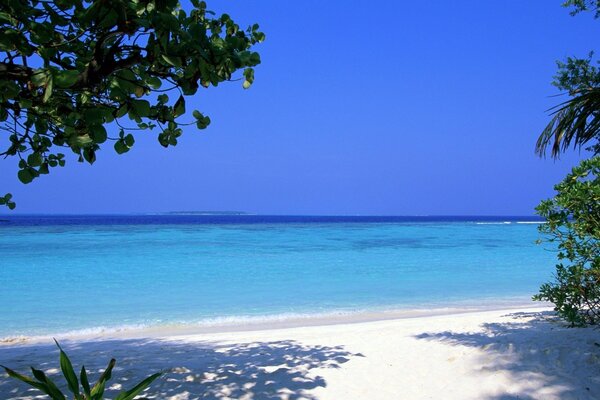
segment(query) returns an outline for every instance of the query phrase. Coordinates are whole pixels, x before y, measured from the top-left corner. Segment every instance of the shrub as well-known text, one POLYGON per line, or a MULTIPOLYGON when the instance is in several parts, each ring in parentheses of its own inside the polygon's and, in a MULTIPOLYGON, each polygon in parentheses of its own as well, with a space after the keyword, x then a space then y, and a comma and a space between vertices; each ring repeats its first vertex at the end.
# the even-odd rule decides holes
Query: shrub
POLYGON ((560 183, 555 186, 557 193, 555 197, 544 201, 536 208, 538 214, 546 219, 546 223, 540 225, 539 231, 545 235, 548 242, 556 243, 558 249, 555 281, 541 285, 539 294, 533 296, 533 300, 548 301, 553 303, 558 314, 574 326, 580 326, 600 323, 600 155, 582 162, 560 183))
MULTIPOLYGON (((80 391, 80 384, 74 370, 70 360, 57 341, 56 343, 60 351, 60 366, 69 390, 73 395, 75 400, 102 400, 106 384, 111 378, 112 370, 116 363, 116 359, 111 359, 106 369, 99 378, 97 382, 94 386, 90 386, 88 379, 87 373, 83 365, 80 374, 81 388, 83 392, 80 391)), ((61 391, 55 383, 46 376, 44 372, 31 367, 34 378, 22 375, 6 367, 2 366, 10 377, 17 379, 41 391, 54 400, 66 400, 67 396, 61 391)), ((119 393, 114 400, 132 400, 151 384, 157 378, 163 373, 155 373, 142 381, 129 390, 119 393)))

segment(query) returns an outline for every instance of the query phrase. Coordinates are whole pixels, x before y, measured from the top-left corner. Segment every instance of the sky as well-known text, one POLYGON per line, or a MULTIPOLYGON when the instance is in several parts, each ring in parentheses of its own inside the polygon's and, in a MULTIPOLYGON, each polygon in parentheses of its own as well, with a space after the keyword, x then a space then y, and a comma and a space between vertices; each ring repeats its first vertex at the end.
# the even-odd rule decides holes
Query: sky
POLYGON ((17 182, 17 159, 0 160, 0 193, 12 192, 17 203, 16 213, 132 213, 207 210, 232 210, 263 214, 358 215, 532 215, 539 200, 552 196, 554 186, 586 153, 573 150, 556 161, 538 158, 534 153, 535 140, 549 119, 547 110, 565 99, 551 84, 558 60, 570 56, 586 56, 594 47, 600 25, 589 13, 572 17, 559 1, 542 0, 489 2, 485 1, 300 1, 250 0, 226 1, 208 0, 209 9, 227 13, 242 26, 258 22, 268 39, 256 47, 262 58, 253 87, 243 91, 240 82, 231 82, 199 92, 187 104, 187 110, 199 109, 210 116, 213 123, 203 132, 187 126, 177 148, 161 148, 153 131, 137 134, 134 149, 118 157, 110 145, 98 152, 95 165, 80 164, 70 155, 65 168, 59 168, 27 185, 17 182))

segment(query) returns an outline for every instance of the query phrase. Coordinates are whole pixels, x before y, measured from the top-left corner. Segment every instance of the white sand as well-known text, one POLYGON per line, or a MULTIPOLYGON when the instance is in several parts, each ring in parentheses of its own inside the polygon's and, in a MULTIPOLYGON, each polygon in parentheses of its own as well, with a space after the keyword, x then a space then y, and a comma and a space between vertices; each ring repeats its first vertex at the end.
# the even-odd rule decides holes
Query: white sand
MULTIPOLYGON (((135 379, 162 369, 168 372, 146 392, 149 398, 174 399, 418 399, 492 399, 499 400, 532 399, 600 399, 600 331, 596 329, 571 329, 555 320, 547 309, 491 311, 346 324, 225 333, 211 333, 140 339, 109 339, 89 341, 65 341, 64 346, 78 368, 82 362, 93 370, 95 378, 111 356, 118 358, 113 389, 130 387, 135 379)), ((57 353, 50 344, 0 346, 0 363, 26 373, 28 365, 36 365, 51 374, 57 373, 57 353)), ((31 399, 36 393, 4 377, 0 375, 0 399, 31 399)))

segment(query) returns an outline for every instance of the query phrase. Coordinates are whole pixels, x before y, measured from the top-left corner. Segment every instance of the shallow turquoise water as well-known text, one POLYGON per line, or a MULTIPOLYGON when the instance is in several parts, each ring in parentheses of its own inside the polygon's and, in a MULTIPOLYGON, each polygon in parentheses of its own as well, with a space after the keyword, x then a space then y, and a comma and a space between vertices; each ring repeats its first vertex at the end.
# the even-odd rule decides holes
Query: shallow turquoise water
POLYGON ((396 308, 427 307, 469 303, 478 304, 516 298, 526 300, 536 291, 540 283, 552 277, 554 253, 534 243, 538 237, 537 224, 497 223, 490 221, 366 221, 362 220, 320 221, 255 219, 239 221, 239 216, 228 220, 199 223, 195 220, 127 220, 114 223, 93 219, 58 223, 44 220, 24 221, 14 219, 0 227, 0 336, 38 335, 125 325, 208 322, 216 318, 304 314, 396 308))

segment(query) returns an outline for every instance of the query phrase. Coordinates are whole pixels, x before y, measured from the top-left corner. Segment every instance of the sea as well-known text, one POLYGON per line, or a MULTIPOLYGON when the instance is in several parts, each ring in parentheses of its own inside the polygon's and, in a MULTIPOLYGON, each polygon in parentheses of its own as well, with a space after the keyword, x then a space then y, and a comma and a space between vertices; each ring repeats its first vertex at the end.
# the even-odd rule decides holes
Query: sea
POLYGON ((145 215, 6 215, 0 217, 0 340, 28 337, 72 335, 167 327, 201 327, 304 319, 419 310, 425 312, 453 309, 474 309, 507 305, 531 305, 531 297, 542 283, 551 279, 557 253, 549 244, 537 244, 540 220, 533 217, 447 217, 285 216, 167 214, 145 215))

